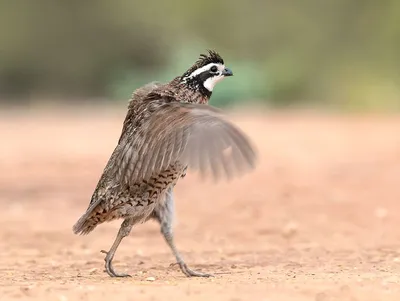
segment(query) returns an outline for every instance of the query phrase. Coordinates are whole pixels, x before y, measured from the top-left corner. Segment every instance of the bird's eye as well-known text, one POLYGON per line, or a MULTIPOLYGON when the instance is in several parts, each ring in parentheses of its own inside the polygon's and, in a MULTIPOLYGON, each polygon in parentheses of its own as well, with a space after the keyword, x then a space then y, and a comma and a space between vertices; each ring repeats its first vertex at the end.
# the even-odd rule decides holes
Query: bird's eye
POLYGON ((214 73, 218 71, 218 70, 217 66, 212 66, 210 69, 210 71, 214 73))

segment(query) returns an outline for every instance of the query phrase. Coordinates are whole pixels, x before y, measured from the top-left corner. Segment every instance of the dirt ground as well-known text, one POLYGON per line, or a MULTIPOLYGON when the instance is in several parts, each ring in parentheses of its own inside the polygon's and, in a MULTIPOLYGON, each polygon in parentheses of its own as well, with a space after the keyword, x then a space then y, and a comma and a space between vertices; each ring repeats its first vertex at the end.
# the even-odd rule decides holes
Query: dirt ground
POLYGON ((175 260, 160 234, 158 225, 153 222, 137 226, 121 245, 115 259, 115 269, 132 274, 133 278, 113 279, 104 274, 104 256, 99 250, 110 248, 119 226, 119 221, 101 225, 88 236, 74 236, 71 227, 87 207, 91 194, 119 136, 125 107, 111 109, 104 108, 90 113, 88 109, 20 112, 3 110, 0 114, 0 275, 0 300, 227 300, 231 301, 248 300, 313 300, 320 301, 343 300, 400 300, 400 116, 341 116, 306 113, 231 114, 232 120, 252 137, 261 157, 255 172, 229 182, 214 183, 210 181, 200 182, 195 173, 178 182, 176 189, 177 219, 175 225, 176 242, 190 267, 215 274, 213 279, 186 278, 176 266, 169 266, 175 260))

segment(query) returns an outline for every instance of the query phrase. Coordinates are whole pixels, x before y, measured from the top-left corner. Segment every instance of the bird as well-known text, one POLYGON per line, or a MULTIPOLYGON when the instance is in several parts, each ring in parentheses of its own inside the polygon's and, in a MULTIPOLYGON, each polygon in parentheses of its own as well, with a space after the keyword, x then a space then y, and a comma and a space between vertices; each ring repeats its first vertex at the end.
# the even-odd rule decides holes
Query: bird
POLYGON ((160 225, 161 232, 182 272, 189 277, 209 277, 213 275, 190 269, 175 245, 172 223, 174 219, 174 188, 179 179, 184 178, 188 169, 196 171, 203 177, 210 177, 217 181, 221 178, 229 179, 254 169, 257 161, 257 154, 254 146, 246 134, 225 118, 221 110, 208 104, 215 85, 225 78, 233 76, 232 70, 226 67, 220 54, 213 50, 208 50, 206 54, 201 54, 197 61, 185 72, 166 83, 152 82, 135 90, 131 96, 119 140, 106 165, 94 191, 86 211, 73 226, 73 233, 83 235, 89 234, 99 224, 119 219, 123 220, 115 239, 109 251, 100 251, 105 253, 105 272, 112 277, 130 277, 130 275, 116 272, 112 263, 116 252, 123 238, 129 235, 133 226, 151 220, 156 220, 160 225))

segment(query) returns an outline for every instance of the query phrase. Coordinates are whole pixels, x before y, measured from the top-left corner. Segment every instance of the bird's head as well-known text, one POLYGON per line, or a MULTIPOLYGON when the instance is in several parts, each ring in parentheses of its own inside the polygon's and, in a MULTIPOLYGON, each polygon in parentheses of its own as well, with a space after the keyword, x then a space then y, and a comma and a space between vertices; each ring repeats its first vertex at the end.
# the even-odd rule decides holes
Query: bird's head
POLYGON ((214 87, 217 83, 223 79, 228 76, 232 76, 233 74, 231 70, 225 67, 224 62, 222 58, 217 52, 209 50, 207 55, 203 54, 200 57, 191 68, 188 69, 181 77, 181 83, 187 85, 189 89, 198 91, 205 96, 210 97, 212 93, 214 87))

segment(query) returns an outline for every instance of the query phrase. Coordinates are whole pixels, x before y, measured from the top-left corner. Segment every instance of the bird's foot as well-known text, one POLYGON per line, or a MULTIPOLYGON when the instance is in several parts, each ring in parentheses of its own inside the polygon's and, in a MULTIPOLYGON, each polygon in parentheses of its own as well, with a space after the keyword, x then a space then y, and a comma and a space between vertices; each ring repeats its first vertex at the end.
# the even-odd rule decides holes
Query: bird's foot
POLYGON ((122 274, 115 272, 114 267, 113 269, 112 263, 113 255, 108 252, 104 250, 101 250, 101 254, 102 253, 106 254, 105 261, 105 267, 106 271, 110 277, 131 277, 131 275, 122 273, 122 274))
POLYGON ((196 271, 195 271, 191 269, 184 263, 175 263, 170 265, 174 265, 178 264, 179 265, 181 270, 186 276, 191 277, 214 277, 212 274, 204 273, 196 271))

